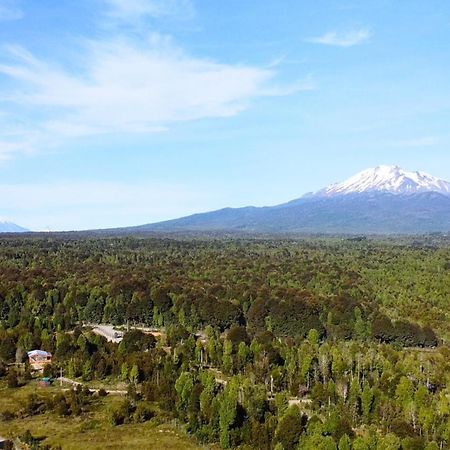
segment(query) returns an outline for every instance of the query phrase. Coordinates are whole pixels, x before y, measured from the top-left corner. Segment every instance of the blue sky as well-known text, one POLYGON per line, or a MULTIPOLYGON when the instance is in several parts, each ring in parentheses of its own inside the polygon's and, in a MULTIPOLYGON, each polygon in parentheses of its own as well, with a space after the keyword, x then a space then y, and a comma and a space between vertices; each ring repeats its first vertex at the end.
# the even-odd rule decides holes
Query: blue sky
POLYGON ((223 1, 177 0, 0 0, 0 216, 35 230, 61 230, 136 225, 229 206, 266 205, 284 202, 379 164, 397 164, 409 170, 420 170, 450 180, 450 5, 449 1, 343 0, 278 1, 232 0, 223 1))

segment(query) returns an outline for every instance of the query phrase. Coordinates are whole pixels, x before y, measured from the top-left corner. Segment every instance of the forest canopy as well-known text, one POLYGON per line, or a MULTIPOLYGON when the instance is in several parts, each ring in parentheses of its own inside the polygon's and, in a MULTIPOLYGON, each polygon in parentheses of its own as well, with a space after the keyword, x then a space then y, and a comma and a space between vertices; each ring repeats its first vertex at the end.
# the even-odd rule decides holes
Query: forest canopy
MULTIPOLYGON (((284 239, 185 239, 146 237, 76 237, 53 235, 42 237, 0 238, 0 377, 13 389, 31 378, 15 372, 12 364, 26 361, 26 351, 39 348, 53 354, 53 360, 43 373, 51 378, 62 372, 81 383, 111 379, 129 384, 126 402, 110 414, 113 426, 153 419, 156 405, 169 417, 176 418, 200 443, 215 442, 226 448, 248 445, 253 448, 407 449, 445 447, 450 445, 449 338, 450 247, 447 238, 438 236, 416 239, 354 239, 332 238, 284 239), (98 323, 124 327, 120 343, 110 342, 90 330, 98 323)), ((17 417, 55 412, 65 417, 88 415, 92 404, 86 393, 60 394, 17 413, 17 417)), ((0 418, 14 414, 0 410, 0 418)))

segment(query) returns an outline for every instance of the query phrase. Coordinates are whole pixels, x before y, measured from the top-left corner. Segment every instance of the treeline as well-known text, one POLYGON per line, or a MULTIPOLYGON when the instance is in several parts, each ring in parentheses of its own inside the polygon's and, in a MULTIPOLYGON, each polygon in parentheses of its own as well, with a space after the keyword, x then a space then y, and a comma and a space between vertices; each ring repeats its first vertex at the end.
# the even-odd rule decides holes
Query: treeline
MULTIPOLYGON (((322 338, 337 339, 373 339, 405 346, 437 346, 437 339, 424 314, 421 318, 422 326, 404 319, 393 321, 380 307, 389 312, 362 274, 379 260, 390 247, 358 249, 357 244, 345 242, 331 248, 337 253, 332 257, 327 253, 329 245, 308 242, 299 244, 271 242, 242 243, 238 242, 183 242, 164 240, 111 239, 79 241, 39 240, 21 242, 2 241, 0 248, 0 322, 11 328, 23 325, 28 329, 52 330, 69 329, 81 322, 136 323, 151 326, 165 326, 178 323, 196 330, 211 325, 224 331, 234 324, 246 326, 251 333, 268 329, 280 337, 305 336, 311 327, 318 330, 322 338), (365 265, 357 272, 343 263, 357 251, 366 255, 365 265)), ((410 295, 408 284, 399 298, 410 295)), ((398 247, 397 252, 401 255, 404 250, 398 247)))

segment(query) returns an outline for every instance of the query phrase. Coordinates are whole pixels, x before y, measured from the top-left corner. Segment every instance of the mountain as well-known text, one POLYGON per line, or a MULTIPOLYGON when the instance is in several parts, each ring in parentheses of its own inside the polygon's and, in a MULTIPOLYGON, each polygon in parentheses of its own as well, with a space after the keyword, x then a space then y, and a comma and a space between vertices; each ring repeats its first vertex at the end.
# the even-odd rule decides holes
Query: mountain
POLYGON ((418 171, 414 172, 409 172, 404 170, 397 166, 379 166, 375 168, 364 170, 343 182, 333 184, 315 194, 319 196, 332 196, 359 193, 382 192, 389 192, 395 194, 411 194, 423 192, 436 192, 445 195, 450 195, 450 183, 423 172, 418 171))
POLYGON ((409 234, 450 231, 450 183, 422 172, 408 172, 396 166, 379 166, 359 173, 343 182, 333 184, 325 188, 284 204, 268 207, 227 208, 211 212, 203 213, 158 223, 129 228, 128 231, 143 232, 148 231, 179 232, 215 232, 282 233, 340 233, 363 234, 376 233, 383 234, 396 233, 409 234))
POLYGON ((0 221, 0 233, 13 233, 26 232, 30 230, 28 230, 20 226, 8 221, 0 221))

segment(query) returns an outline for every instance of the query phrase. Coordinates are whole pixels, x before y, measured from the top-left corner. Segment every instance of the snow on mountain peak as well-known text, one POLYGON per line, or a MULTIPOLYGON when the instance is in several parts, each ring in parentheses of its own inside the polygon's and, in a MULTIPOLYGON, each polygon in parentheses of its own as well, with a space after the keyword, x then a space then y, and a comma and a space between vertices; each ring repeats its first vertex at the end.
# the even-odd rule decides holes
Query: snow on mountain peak
POLYGON ((450 195, 450 183, 446 181, 432 176, 426 173, 418 171, 412 172, 406 171, 398 166, 381 165, 376 167, 365 170, 355 175, 343 182, 333 184, 317 192, 316 195, 321 196, 332 196, 358 193, 381 192, 387 192, 395 194, 409 194, 423 192, 437 192, 446 195, 450 195))

